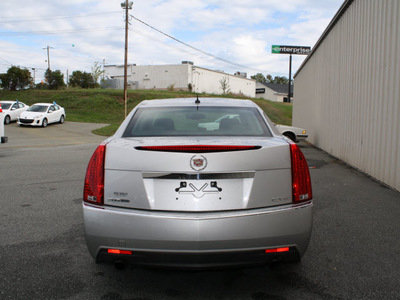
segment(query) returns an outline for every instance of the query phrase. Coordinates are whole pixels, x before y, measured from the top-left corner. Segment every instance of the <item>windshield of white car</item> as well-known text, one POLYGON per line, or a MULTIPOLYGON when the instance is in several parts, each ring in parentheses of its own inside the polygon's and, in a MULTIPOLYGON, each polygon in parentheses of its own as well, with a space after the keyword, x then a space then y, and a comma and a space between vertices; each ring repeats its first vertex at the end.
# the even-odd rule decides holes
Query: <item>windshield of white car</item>
POLYGON ((48 108, 48 106, 38 105, 34 105, 30 107, 29 107, 27 111, 34 112, 46 112, 48 108))
POLYGON ((1 103, 1 108, 4 109, 9 109, 11 105, 11 103, 1 103))
POLYGON ((139 108, 133 116, 122 137, 171 136, 257 136, 268 137, 272 136, 266 125, 264 120, 259 112, 256 108, 242 107, 214 107, 209 106, 205 107, 168 107, 146 108, 139 108))

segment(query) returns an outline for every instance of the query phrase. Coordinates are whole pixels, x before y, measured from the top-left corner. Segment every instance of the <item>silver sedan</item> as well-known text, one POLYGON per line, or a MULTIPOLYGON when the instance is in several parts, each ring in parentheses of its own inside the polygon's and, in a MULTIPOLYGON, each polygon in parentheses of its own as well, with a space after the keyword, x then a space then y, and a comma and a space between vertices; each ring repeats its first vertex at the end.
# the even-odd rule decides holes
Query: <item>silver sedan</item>
POLYGON ((102 143, 95 151, 89 163, 85 179, 83 205, 85 233, 86 242, 90 253, 99 262, 124 262, 147 266, 190 268, 203 268, 261 264, 278 261, 299 261, 308 247, 312 225, 312 194, 310 177, 306 160, 297 145, 279 135, 265 113, 253 101, 215 98, 194 99, 190 98, 145 101, 135 107, 114 135, 102 143))

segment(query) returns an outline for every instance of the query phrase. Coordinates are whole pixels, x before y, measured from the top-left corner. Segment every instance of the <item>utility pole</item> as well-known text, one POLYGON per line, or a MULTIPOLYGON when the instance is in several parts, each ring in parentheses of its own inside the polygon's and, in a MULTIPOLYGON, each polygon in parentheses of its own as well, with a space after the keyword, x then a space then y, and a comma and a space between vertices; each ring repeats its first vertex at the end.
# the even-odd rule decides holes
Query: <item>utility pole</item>
POLYGON ((102 78, 104 82, 105 75, 104 72, 105 74, 105 57, 103 60, 103 67, 102 78))
POLYGON ((287 100, 288 98, 288 103, 291 103, 291 77, 292 61, 292 54, 290 54, 289 61, 289 80, 288 91, 288 95, 287 100))
POLYGON ((50 62, 49 49, 55 49, 53 47, 47 46, 46 48, 42 48, 43 50, 47 49, 47 53, 48 59, 47 60, 48 64, 48 68, 50 71, 50 62))
POLYGON ((35 87, 35 73, 36 69, 34 68, 32 68, 32 69, 34 73, 33 80, 33 84, 35 87))
POLYGON ((125 0, 125 2, 121 3, 121 7, 126 10, 125 11, 125 51, 124 70, 124 92, 125 112, 125 119, 127 115, 127 72, 128 52, 128 9, 132 9, 133 2, 128 2, 128 0, 125 0))

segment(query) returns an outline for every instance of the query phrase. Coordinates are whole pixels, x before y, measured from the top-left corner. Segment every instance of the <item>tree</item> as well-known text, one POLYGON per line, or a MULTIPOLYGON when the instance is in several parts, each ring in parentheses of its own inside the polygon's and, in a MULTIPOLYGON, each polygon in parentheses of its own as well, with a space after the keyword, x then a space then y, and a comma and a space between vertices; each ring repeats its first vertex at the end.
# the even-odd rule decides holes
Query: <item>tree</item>
POLYGON ((287 78, 284 76, 275 76, 272 83, 283 84, 288 84, 289 82, 288 78, 287 78))
POLYGON ((101 70, 101 63, 98 61, 97 60, 91 68, 92 72, 92 75, 94 79, 95 83, 98 83, 98 81, 100 77, 104 72, 104 70, 101 70))
POLYGON ((272 77, 272 75, 268 74, 264 77, 264 75, 260 73, 256 73, 258 74, 251 76, 251 79, 253 79, 257 81, 257 82, 266 83, 271 83, 284 84, 288 84, 289 82, 288 78, 287 78, 284 76, 278 76, 272 77))
POLYGON ((256 80, 258 82, 266 83, 267 82, 265 77, 262 73, 258 73, 255 75, 251 76, 251 79, 256 80))
POLYGON ((96 82, 91 73, 83 72, 78 70, 73 72, 70 78, 69 83, 70 85, 74 87, 89 88, 95 88, 96 86, 96 82))
POLYGON ((225 76, 224 78, 220 80, 220 85, 222 92, 224 95, 229 93, 230 91, 229 78, 225 76))
POLYGON ((47 69, 45 73, 45 78, 48 84, 49 89, 57 89, 61 88, 65 86, 64 77, 60 70, 52 71, 49 69, 47 69))
POLYGON ((0 74, 1 85, 4 89, 14 91, 25 88, 27 86, 31 83, 32 79, 30 72, 26 68, 22 69, 21 68, 16 66, 13 66, 8 69, 7 73, 0 74))

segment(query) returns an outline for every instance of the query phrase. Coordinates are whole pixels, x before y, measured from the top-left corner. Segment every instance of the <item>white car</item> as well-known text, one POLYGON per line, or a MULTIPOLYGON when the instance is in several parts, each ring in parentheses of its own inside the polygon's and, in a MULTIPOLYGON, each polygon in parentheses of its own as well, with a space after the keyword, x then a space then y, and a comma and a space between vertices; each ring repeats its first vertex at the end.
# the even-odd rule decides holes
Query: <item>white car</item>
POLYGON ((298 142, 307 138, 308 136, 305 129, 291 126, 281 125, 275 125, 276 128, 280 134, 285 136, 295 142, 298 142))
POLYGON ((8 139, 5 135, 4 130, 4 119, 3 121, 4 116, 1 105, 0 103, 0 144, 5 143, 7 143, 8 139))
POLYGON ((294 143, 276 133, 266 114, 254 103, 248 100, 206 98, 200 99, 187 98, 143 101, 132 111, 113 136, 102 143, 95 151, 88 165, 84 186, 83 213, 86 242, 90 253, 98 262, 131 263, 144 266, 195 268, 205 268, 260 264, 282 261, 298 261, 307 249, 312 227, 312 189, 308 165, 299 147, 294 143), (218 128, 205 124, 218 123, 218 128))
POLYGON ((213 122, 199 123, 198 126, 200 128, 204 128, 208 131, 212 130, 218 130, 220 126, 221 121, 225 119, 234 119, 239 120, 239 115, 237 114, 229 114, 220 117, 214 121, 213 122))
POLYGON ((17 100, 15 101, 8 101, 2 100, 4 101, 0 101, 4 116, 4 124, 8 124, 12 121, 16 121, 22 112, 26 111, 29 107, 29 106, 17 100))
POLYGON ((20 125, 41 126, 44 127, 51 123, 64 123, 66 115, 64 108, 60 106, 55 103, 51 104, 52 103, 36 103, 30 107, 24 112, 20 116, 17 123, 20 125))

